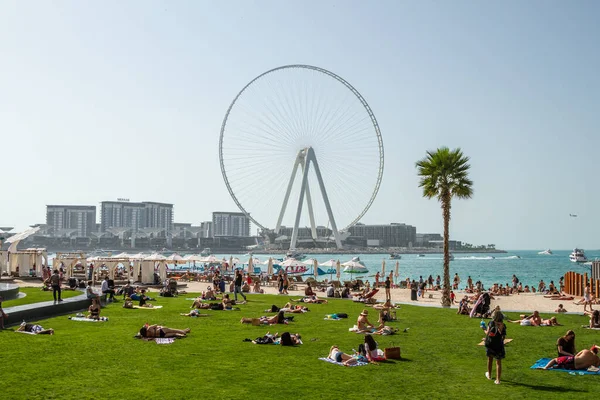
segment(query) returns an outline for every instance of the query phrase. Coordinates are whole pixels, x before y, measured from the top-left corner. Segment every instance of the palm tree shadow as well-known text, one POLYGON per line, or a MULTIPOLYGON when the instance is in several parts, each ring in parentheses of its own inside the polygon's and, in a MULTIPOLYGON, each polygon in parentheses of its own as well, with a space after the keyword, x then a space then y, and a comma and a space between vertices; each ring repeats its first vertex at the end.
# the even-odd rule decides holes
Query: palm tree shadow
POLYGON ((538 385, 512 381, 508 380, 503 380, 502 383, 508 383, 516 386, 520 386, 528 388, 534 390, 548 392, 558 392, 562 393, 573 392, 587 393, 587 391, 579 389, 575 389, 567 387, 557 386, 538 385))

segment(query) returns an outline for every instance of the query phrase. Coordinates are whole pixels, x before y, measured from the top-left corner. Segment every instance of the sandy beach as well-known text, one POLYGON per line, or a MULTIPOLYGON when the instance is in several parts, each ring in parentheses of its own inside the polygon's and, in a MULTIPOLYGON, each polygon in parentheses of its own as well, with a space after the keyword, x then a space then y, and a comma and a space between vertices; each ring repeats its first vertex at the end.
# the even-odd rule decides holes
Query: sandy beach
MULTIPOLYGON (((512 312, 531 312, 536 310, 542 313, 554 313, 559 304, 563 304, 564 308, 570 313, 583 315, 583 305, 575 305, 574 302, 580 301, 579 297, 569 301, 559 301, 545 298, 543 294, 533 293, 522 293, 518 295, 501 296, 495 297, 491 302, 491 307, 499 306, 503 311, 512 312)), ((417 301, 411 301, 409 289, 398 289, 391 289, 392 301, 397 304, 402 304, 427 307, 441 307, 441 291, 426 291, 425 296, 417 301)), ((205 282, 184 282, 187 286, 184 290, 189 293, 197 293, 203 291, 212 284, 205 282)), ((289 290, 289 295, 281 296, 283 301, 291 297, 298 298, 304 295, 304 291, 305 285, 301 284, 296 286, 296 290, 289 290)), ((42 287, 41 282, 33 281, 22 281, 17 279, 13 282, 22 287, 42 287)), ((260 286, 266 294, 271 294, 276 295, 278 292, 275 286, 260 286)), ((385 302, 385 291, 382 288, 374 297, 380 302, 385 302)), ((472 295, 461 291, 455 291, 457 303, 464 295, 472 295)), ((325 292, 316 292, 321 297, 325 297, 325 292)), ((99 284, 94 290, 100 291, 99 284)), ((457 304, 451 307, 457 310, 457 304)), ((150 291, 156 291, 156 289, 150 289, 150 291)))

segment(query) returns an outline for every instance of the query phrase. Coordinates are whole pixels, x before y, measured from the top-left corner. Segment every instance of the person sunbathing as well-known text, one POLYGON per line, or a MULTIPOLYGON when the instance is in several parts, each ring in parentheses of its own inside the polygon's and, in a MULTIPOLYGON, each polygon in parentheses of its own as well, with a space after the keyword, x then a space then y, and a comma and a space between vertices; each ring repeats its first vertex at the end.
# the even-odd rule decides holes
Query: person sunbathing
POLYGON ((271 325, 276 324, 285 324, 286 320, 284 315, 284 311, 280 310, 277 314, 271 317, 268 317, 264 316, 260 318, 260 323, 263 324, 267 324, 271 325))
POLYGON ((540 326, 558 326, 562 325, 558 323, 556 317, 552 317, 548 319, 542 319, 540 326))
POLYGON ((288 313, 303 313, 310 310, 305 306, 294 305, 289 302, 288 302, 279 310, 281 310, 288 313))
POLYGON ((50 328, 51 329, 44 329, 41 325, 35 324, 29 324, 25 322, 22 322, 19 327, 16 331, 19 332, 26 332, 36 334, 47 334, 52 335, 54 334, 54 330, 50 328))
POLYGON ((371 333, 375 327, 374 325, 370 323, 367 317, 368 315, 368 310, 364 309, 360 314, 357 320, 357 327, 359 332, 367 332, 371 333))
POLYGON ((186 337, 191 330, 192 329, 188 328, 182 330, 170 328, 164 326, 156 325, 151 325, 145 324, 140 330, 136 337, 145 338, 181 338, 186 337))
POLYGON ((584 314, 589 316, 590 318, 589 328, 600 328, 600 311, 596 309, 597 310, 589 311, 584 311, 584 314))
POLYGON ((584 370, 592 367, 596 367, 600 366, 600 359, 597 354, 599 348, 595 345, 590 349, 585 349, 581 351, 574 356, 563 356, 552 359, 547 365, 542 368, 546 370, 552 368, 556 368, 572 370, 584 370))
POLYGON ((313 290, 311 286, 310 282, 307 282, 307 287, 305 289, 305 296, 307 297, 316 296, 316 294, 313 290))
POLYGON ((310 296, 299 299, 293 300, 295 299, 289 299, 293 302, 316 303, 315 304, 329 303, 328 302, 326 299, 319 299, 317 295, 312 295, 314 296, 310 296))
POLYGON ((206 300, 212 300, 212 301, 216 300, 216 296, 214 291, 212 290, 211 286, 208 286, 206 291, 202 292, 202 294, 201 299, 206 300))
POLYGON ((559 304, 557 309, 554 311, 557 313, 563 313, 568 312, 563 306, 563 304, 559 304))
POLYGON ((377 304, 373 305, 373 308, 379 310, 387 310, 395 308, 398 308, 390 302, 392 301, 388 299, 385 303, 381 304, 377 304))
POLYGON ((355 357, 352 355, 347 354, 341 351, 337 345, 331 347, 328 358, 336 362, 341 363, 347 366, 356 364, 358 361, 358 357, 355 357))
POLYGON ((180 313, 181 316, 198 317, 205 317, 210 315, 208 314, 201 314, 198 309, 194 309, 187 313, 180 313))
POLYGON ((524 326, 539 326, 542 324, 542 320, 540 316, 538 311, 534 311, 534 312, 531 316, 520 315, 521 319, 512 321, 508 321, 514 323, 519 323, 524 326))
POLYGON ((100 318, 100 312, 101 308, 100 303, 97 299, 98 298, 94 298, 92 299, 92 303, 90 306, 89 305, 87 318, 90 319, 99 320, 100 318))

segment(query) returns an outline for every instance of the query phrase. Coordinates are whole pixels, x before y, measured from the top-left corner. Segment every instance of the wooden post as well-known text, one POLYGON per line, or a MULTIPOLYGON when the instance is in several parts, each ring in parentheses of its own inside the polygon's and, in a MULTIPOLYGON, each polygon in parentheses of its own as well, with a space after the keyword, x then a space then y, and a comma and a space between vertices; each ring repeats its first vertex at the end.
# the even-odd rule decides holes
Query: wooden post
POLYGON ((568 294, 572 294, 571 279, 571 273, 569 270, 565 275, 564 284, 565 288, 565 292, 568 294))

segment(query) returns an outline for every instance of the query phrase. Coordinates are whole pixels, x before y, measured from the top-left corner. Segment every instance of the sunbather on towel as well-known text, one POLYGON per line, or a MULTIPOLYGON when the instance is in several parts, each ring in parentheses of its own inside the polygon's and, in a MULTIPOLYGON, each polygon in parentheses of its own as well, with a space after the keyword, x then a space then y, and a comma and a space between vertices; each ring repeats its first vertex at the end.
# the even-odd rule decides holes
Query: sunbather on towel
POLYGON ((289 302, 288 302, 279 310, 282 310, 288 313, 303 313, 310 310, 305 306, 294 305, 289 302))
POLYGON ((596 367, 600 366, 600 359, 597 354, 599 347, 595 345, 590 349, 585 349, 581 351, 574 356, 563 356, 552 359, 543 369, 557 368, 566 369, 584 370, 592 366, 596 367))
POLYGON ((317 295, 312 295, 314 296, 309 296, 299 299, 289 299, 294 302, 314 303, 319 304, 323 303, 327 303, 329 302, 325 299, 319 299, 317 295))
POLYGON ((264 324, 270 324, 268 325, 279 324, 284 324, 286 320, 285 319, 284 312, 280 310, 275 316, 270 317, 266 317, 264 316, 260 318, 260 322, 264 324))
POLYGON ((186 337, 191 330, 188 328, 182 330, 170 328, 158 325, 151 325, 145 324, 140 330, 136 337, 143 338, 181 338, 186 337))
POLYGON ((87 318, 92 319, 99 320, 100 318, 100 312, 101 308, 100 303, 97 298, 92 298, 92 303, 88 309, 89 315, 88 313, 87 318))
POLYGON ((205 317, 210 315, 208 314, 201 314, 198 309, 194 309, 187 313, 180 313, 181 316, 198 317, 205 317))
POLYGON ((391 300, 387 300, 385 303, 381 304, 376 304, 372 307, 375 309, 380 310, 387 310, 392 309, 397 307, 391 303, 391 300))
POLYGON ((542 325, 542 320, 540 316, 538 311, 534 311, 534 312, 531 316, 520 315, 521 319, 508 322, 516 323, 520 323, 521 325, 528 326, 538 326, 542 325))
POLYGON ((372 333, 375 326, 369 322, 367 317, 368 315, 368 310, 364 309, 360 314, 357 320, 357 327, 359 332, 365 332, 372 333))
POLYGON ((35 324, 29 324, 23 321, 17 330, 17 331, 22 332, 27 332, 35 334, 47 334, 52 335, 54 334, 54 330, 50 328, 51 329, 44 329, 41 325, 35 324))

